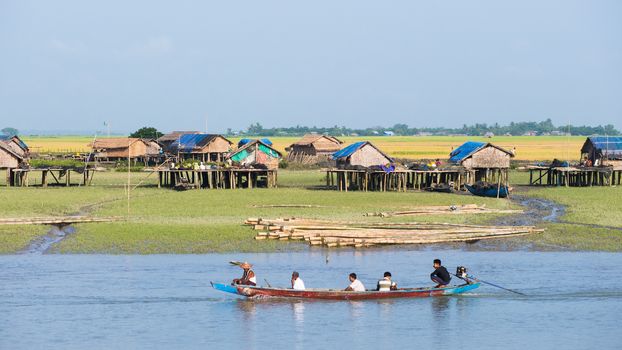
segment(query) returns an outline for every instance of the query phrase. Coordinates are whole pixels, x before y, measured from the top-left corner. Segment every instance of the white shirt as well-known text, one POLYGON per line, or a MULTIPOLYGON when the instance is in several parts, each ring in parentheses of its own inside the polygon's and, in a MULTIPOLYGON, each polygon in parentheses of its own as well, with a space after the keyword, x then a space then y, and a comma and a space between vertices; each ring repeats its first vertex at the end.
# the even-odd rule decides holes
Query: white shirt
POLYGON ((363 292, 366 290, 365 287, 362 282, 361 282, 357 279, 351 283, 349 287, 354 291, 359 292, 363 292))
POLYGON ((293 289, 296 290, 304 290, 306 289, 303 281, 301 278, 296 278, 296 280, 294 282, 293 289))

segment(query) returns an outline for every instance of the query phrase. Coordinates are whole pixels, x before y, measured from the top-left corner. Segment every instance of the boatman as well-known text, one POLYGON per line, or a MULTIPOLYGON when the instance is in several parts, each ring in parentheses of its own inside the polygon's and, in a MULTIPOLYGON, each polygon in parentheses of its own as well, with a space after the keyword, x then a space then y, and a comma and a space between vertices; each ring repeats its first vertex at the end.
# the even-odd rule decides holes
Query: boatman
POLYGON ((384 275, 383 279, 379 280, 377 284, 377 291, 386 291, 397 290, 397 286, 396 282, 392 281, 392 277, 391 273, 387 271, 387 272, 384 273, 384 275))
POLYGON ((246 285, 255 286, 257 282, 255 274, 251 269, 252 265, 247 262, 245 262, 238 265, 243 269, 243 275, 242 277, 238 279, 233 279, 232 284, 246 285))
POLYGON ((345 291, 349 291, 362 292, 366 291, 365 287, 362 282, 360 282, 357 278, 357 277, 356 273, 352 273, 350 274, 349 275, 349 280, 351 283, 345 290, 345 291))
POLYGON ((296 290, 306 290, 305 285, 303 281, 299 276, 299 274, 297 271, 293 271, 295 272, 292 272, 291 283, 293 289, 296 290))
POLYGON ((435 269, 435 271, 431 273, 430 278, 437 284, 434 288, 440 288, 444 287, 450 283, 451 277, 449 273, 446 268, 441 265, 441 260, 436 258, 433 262, 433 266, 435 269))

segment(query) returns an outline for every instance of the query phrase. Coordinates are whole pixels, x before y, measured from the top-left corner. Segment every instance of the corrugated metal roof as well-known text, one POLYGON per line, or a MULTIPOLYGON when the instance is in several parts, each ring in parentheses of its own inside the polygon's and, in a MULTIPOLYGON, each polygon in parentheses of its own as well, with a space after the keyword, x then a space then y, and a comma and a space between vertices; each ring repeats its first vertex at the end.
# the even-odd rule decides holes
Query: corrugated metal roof
POLYGON ((332 155, 332 159, 335 160, 342 158, 344 158, 350 156, 367 143, 369 143, 366 141, 360 141, 362 142, 357 142, 347 146, 344 148, 336 152, 332 155))
POLYGON ((481 142, 471 141, 467 141, 457 148, 450 153, 450 157, 449 161, 453 163, 458 163, 462 161, 478 150, 482 148, 487 145, 487 143, 481 142))

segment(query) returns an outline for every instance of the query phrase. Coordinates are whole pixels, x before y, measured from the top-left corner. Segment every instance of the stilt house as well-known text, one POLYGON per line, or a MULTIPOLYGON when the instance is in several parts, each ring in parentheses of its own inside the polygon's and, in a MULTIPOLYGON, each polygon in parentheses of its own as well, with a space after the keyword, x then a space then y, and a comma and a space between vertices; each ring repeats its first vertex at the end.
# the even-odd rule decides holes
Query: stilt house
POLYGON ((354 143, 336 152, 332 155, 332 159, 336 161, 337 168, 367 168, 373 166, 379 166, 394 162, 394 160, 383 152, 369 141, 363 141, 354 143))
POLYGON ((591 164, 595 166, 603 165, 608 166, 613 166, 616 168, 622 168, 622 137, 593 136, 587 138, 582 148, 581 149, 582 159, 588 158, 591 164))
POLYGON ((271 169, 277 169, 280 161, 282 158, 282 154, 274 148, 260 140, 253 140, 248 142, 236 150, 230 153, 226 158, 234 164, 243 167, 247 167, 271 169))
POLYGON ((152 140, 149 140, 137 138, 106 138, 95 140, 91 145, 95 160, 104 161, 120 161, 127 160, 129 155, 130 160, 148 162, 151 156, 155 156, 149 152, 154 152, 153 150, 154 146, 152 140))
POLYGON ((184 134, 179 136, 177 140, 172 143, 170 147, 170 152, 175 155, 179 154, 179 158, 200 160, 206 162, 219 162, 224 161, 226 155, 231 151, 233 143, 222 135, 214 134, 184 134))
POLYGON ((0 143, 2 143, 9 148, 23 159, 28 159, 30 151, 26 143, 17 136, 15 135, 10 136, 8 135, 0 135, 0 143))
POLYGON ((459 147, 453 150, 450 154, 450 163, 464 167, 468 172, 468 176, 467 183, 471 184, 478 181, 507 183, 507 172, 510 167, 510 161, 514 154, 510 151, 504 149, 491 143, 468 141, 459 147))
POLYGON ((0 168, 16 168, 20 166, 20 165, 25 159, 23 155, 17 152, 7 143, 0 141, 0 168))
POLYGON ((331 160, 331 155, 341 149, 343 142, 335 137, 326 135, 308 134, 295 143, 291 144, 287 149, 288 153, 287 160, 290 162, 296 162, 304 164, 316 164, 320 162, 331 160))

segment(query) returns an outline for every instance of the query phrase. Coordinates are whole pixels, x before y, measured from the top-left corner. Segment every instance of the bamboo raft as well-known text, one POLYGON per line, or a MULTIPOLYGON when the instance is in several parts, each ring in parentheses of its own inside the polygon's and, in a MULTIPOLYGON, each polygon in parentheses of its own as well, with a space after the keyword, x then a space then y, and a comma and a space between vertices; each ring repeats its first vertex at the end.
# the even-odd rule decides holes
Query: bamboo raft
POLYGON ((425 244, 455 242, 467 242, 485 239, 502 238, 525 235, 545 231, 531 226, 491 226, 437 223, 371 223, 336 221, 294 218, 274 219, 249 218, 244 222, 258 231, 255 237, 256 240, 272 239, 284 240, 303 240, 314 246, 339 247, 368 247, 378 245, 411 244, 425 244))
POLYGON ((429 206, 419 207, 409 210, 390 212, 374 212, 365 214, 365 216, 375 216, 384 217, 403 216, 434 215, 445 215, 449 214, 451 215, 474 214, 513 214, 522 213, 522 210, 502 209, 496 209, 486 208, 486 206, 481 206, 474 204, 468 204, 464 205, 438 206, 429 206))

